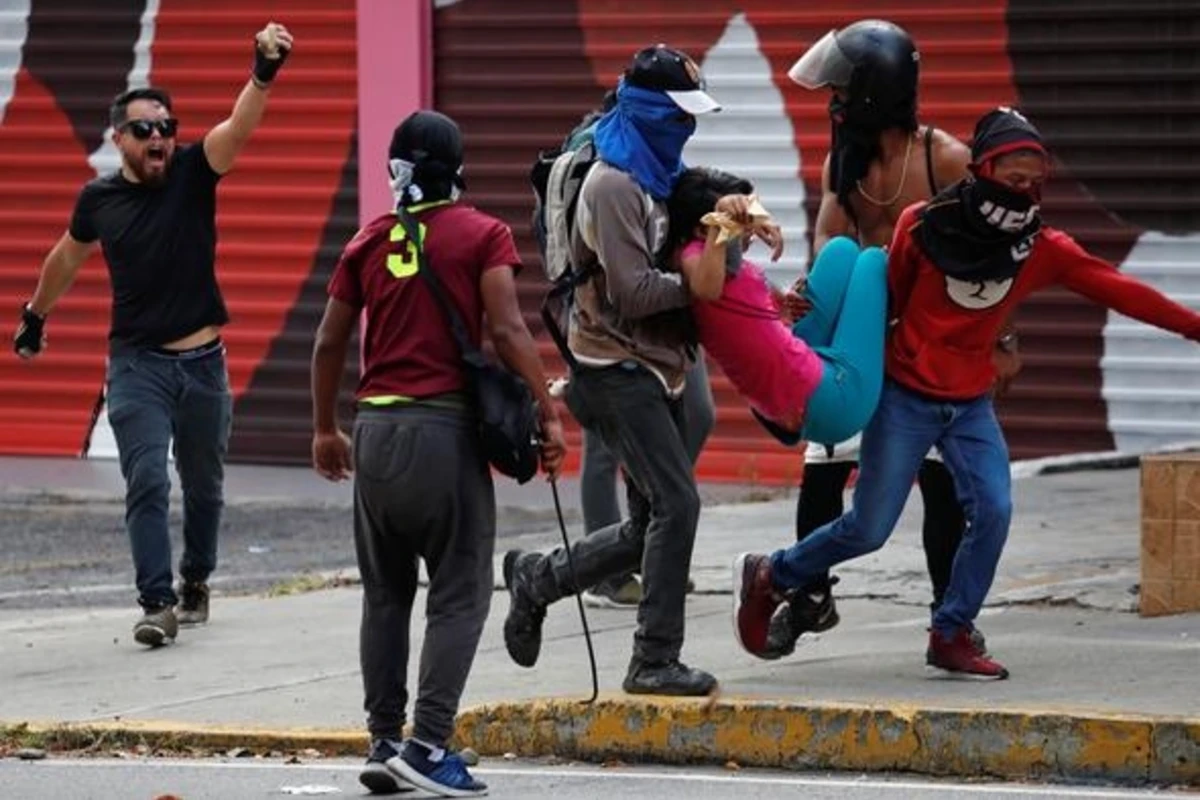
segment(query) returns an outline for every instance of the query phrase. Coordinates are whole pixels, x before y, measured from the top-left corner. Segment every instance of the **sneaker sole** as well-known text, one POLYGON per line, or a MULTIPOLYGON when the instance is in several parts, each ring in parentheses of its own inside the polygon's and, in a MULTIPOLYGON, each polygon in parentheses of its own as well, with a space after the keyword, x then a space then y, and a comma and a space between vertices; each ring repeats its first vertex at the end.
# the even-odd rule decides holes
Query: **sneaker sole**
POLYGON ((134 640, 140 644, 153 648, 164 646, 173 643, 174 637, 168 636, 165 630, 160 627, 151 625, 135 626, 134 633, 134 640))
POLYGON ((206 615, 203 619, 189 619, 182 615, 177 614, 177 623, 182 627, 194 627, 207 625, 209 620, 206 615))
POLYGON ((395 756, 387 760, 386 765, 389 771, 413 786, 428 792, 445 797, 475 797, 487 795, 488 790, 468 790, 456 789, 439 784, 411 767, 399 756, 395 756))
POLYGON ((1010 676, 1007 672, 997 675, 989 675, 953 670, 927 664, 925 670, 927 678, 937 680, 943 680, 977 682, 992 682, 1006 679, 1010 676))
POLYGON ((359 782, 373 794, 394 794, 413 791, 415 787, 403 782, 390 770, 382 763, 369 763, 362 771, 359 776, 359 782))
POLYGON ((620 603, 604 595, 584 591, 581 598, 585 606, 600 609, 629 610, 636 610, 640 604, 636 603, 620 603))

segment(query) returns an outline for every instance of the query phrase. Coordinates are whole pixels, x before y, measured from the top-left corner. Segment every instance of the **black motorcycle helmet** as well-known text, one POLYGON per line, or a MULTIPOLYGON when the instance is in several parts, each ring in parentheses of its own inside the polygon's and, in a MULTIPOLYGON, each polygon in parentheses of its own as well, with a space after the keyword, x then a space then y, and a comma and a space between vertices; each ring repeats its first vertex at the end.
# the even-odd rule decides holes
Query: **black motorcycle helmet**
POLYGON ((837 88, 845 96, 839 105, 845 121, 859 128, 881 130, 894 126, 915 131, 919 64, 919 54, 912 39, 906 31, 893 23, 882 20, 862 20, 839 30, 832 30, 805 52, 787 73, 793 81, 811 90, 827 87, 837 88))

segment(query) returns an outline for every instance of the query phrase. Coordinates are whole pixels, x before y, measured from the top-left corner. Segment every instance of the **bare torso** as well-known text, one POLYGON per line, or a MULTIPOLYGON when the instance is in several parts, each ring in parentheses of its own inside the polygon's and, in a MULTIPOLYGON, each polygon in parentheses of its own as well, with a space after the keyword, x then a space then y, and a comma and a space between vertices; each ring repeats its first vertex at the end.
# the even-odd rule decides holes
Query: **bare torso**
POLYGON ((169 350, 187 350, 201 346, 217 338, 221 329, 217 326, 207 326, 199 330, 182 338, 166 344, 163 346, 169 350))
POLYGON ((928 151, 926 145, 926 129, 923 125, 901 145, 897 141, 885 148, 881 158, 871 163, 868 173, 860 182, 858 190, 850 196, 854 215, 850 223, 852 231, 855 227, 861 245, 887 246, 891 241, 895 224, 904 209, 912 204, 929 199, 935 193, 966 175, 967 149, 949 134, 935 129, 931 137, 928 151))

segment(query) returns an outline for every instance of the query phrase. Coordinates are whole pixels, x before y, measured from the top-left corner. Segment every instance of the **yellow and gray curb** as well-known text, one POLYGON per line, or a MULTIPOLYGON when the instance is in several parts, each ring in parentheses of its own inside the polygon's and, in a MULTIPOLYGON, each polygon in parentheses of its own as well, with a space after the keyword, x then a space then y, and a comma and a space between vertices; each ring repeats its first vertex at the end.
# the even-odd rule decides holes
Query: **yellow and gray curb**
MULTIPOLYGON (((587 761, 617 760, 672 764, 699 763, 810 770, 897 771, 949 776, 1102 781, 1200 786, 1200 720, 1045 710, 956 710, 893 706, 816 705, 769 701, 725 699, 710 701, 629 698, 605 697, 591 705, 565 700, 500 703, 470 708, 459 716, 455 745, 473 748, 482 755, 556 756, 587 761)), ((362 756, 368 743, 362 731, 267 730, 133 722, 98 725, 0 725, 0 746, 34 745, 52 750, 106 750, 143 745, 151 752, 248 750, 259 753, 317 750, 326 755, 362 756)))

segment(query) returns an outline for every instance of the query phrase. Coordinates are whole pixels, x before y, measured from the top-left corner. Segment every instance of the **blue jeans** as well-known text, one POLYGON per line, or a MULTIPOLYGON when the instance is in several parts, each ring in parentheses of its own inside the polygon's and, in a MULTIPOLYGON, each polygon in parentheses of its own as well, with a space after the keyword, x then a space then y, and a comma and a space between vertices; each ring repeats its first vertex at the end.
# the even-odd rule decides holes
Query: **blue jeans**
POLYGON ((227 450, 232 418, 232 400, 223 349, 196 358, 167 357, 147 350, 117 353, 110 357, 106 381, 107 412, 117 445, 122 474, 126 483, 126 527, 130 538, 140 604, 147 608, 178 602, 172 584, 171 546, 168 521, 170 482, 167 466, 169 445, 174 438, 174 456, 183 494, 183 554, 178 571, 185 582, 203 583, 216 567, 218 532, 223 504, 223 463, 227 450))
POLYGON ((808 344, 824 361, 824 376, 808 403, 801 437, 807 441, 833 445, 854 436, 869 422, 878 402, 883 381, 884 348, 887 313, 887 265, 885 252, 876 246, 862 250, 848 237, 836 237, 822 248, 806 282, 804 295, 813 308, 793 326, 793 334, 808 344))
POLYGON ((787 589, 803 587, 835 565, 881 548, 890 536, 898 521, 925 454, 937 444, 952 475, 968 524, 954 560, 945 599, 933 618, 934 628, 947 636, 972 624, 988 595, 1007 536, 1012 511, 1010 471, 1007 448, 989 396, 962 402, 939 401, 923 398, 888 381, 883 389, 878 408, 863 433, 859 470, 851 511, 820 528, 801 541, 772 555, 772 576, 776 586, 787 589))

